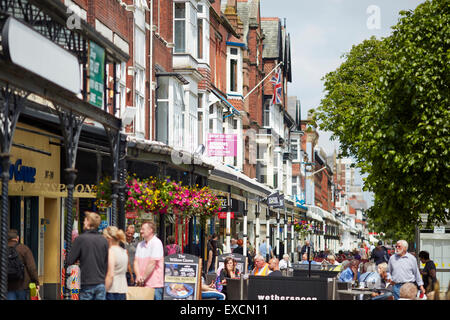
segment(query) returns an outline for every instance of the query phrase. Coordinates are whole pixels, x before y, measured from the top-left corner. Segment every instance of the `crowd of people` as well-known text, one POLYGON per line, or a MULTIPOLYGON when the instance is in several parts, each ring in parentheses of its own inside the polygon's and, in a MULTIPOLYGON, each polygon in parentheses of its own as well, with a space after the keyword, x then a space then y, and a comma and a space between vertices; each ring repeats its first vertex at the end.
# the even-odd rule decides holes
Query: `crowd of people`
MULTIPOLYGON (((86 212, 83 224, 84 232, 75 238, 67 258, 67 265, 77 264, 81 270, 81 281, 80 300, 125 300, 129 286, 154 288, 154 300, 163 300, 164 274, 164 256, 185 252, 176 242, 174 236, 169 236, 165 247, 156 234, 156 225, 152 222, 144 222, 139 229, 141 241, 136 238, 136 228, 132 225, 128 225, 125 232, 113 226, 106 227, 102 233, 97 232, 102 219, 96 212, 86 212)), ((381 241, 370 247, 363 243, 352 251, 340 251, 335 254, 328 250, 316 252, 312 244, 307 240, 296 248, 300 263, 327 266, 338 272, 337 281, 348 283, 353 287, 364 286, 373 290, 371 300, 425 299, 437 300, 441 298, 435 265, 427 251, 420 251, 418 258, 424 267, 421 271, 414 253, 408 252, 408 243, 403 240, 397 241, 394 249, 386 248, 381 241)), ((286 276, 293 267, 291 256, 282 250, 273 250, 269 243, 262 242, 258 250, 247 240, 246 253, 248 270, 240 270, 236 260, 231 256, 226 258, 218 269, 217 257, 226 251, 226 246, 219 243, 217 234, 212 234, 207 241, 207 255, 205 259, 201 285, 202 299, 228 299, 227 285, 230 279, 239 279, 243 274, 274 277, 286 276)), ((39 291, 39 281, 36 265, 30 249, 25 245, 20 243, 17 231, 11 229, 8 234, 9 258, 15 255, 23 265, 20 270, 20 262, 16 271, 19 275, 8 274, 8 300, 26 300, 29 284, 34 283, 39 291)), ((232 238, 231 253, 244 255, 243 239, 232 238)), ((200 250, 194 248, 193 254, 200 256, 200 250)), ((446 294, 446 299, 450 299, 450 289, 446 294)))

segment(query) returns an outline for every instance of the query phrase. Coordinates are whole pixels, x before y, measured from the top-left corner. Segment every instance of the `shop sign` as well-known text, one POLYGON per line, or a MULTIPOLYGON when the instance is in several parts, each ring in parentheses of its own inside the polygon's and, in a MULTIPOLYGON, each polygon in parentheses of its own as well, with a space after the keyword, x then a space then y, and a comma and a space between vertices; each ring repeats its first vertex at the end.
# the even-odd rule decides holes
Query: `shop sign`
POLYGON ((105 50, 94 42, 90 41, 89 50, 89 89, 90 95, 89 102, 93 105, 102 109, 103 105, 104 93, 104 82, 105 50))
MULTIPOLYGON (((221 219, 226 219, 227 217, 227 212, 225 212, 221 211, 223 212, 218 212, 218 218, 221 219)), ((234 212, 230 212, 230 218, 233 219, 234 219, 234 212)))
MULTIPOLYGON (((10 165, 9 174, 10 178, 8 179, 12 180, 13 179, 18 182, 22 181, 24 182, 33 183, 35 182, 36 168, 32 167, 24 166, 22 164, 22 159, 18 159, 15 163, 10 165)), ((0 166, 0 170, 3 171, 1 164, 0 166)))
POLYGON ((207 148, 208 150, 208 156, 217 157, 237 157, 237 134, 211 134, 211 132, 208 136, 207 148))
POLYGON ((81 90, 81 82, 80 67, 77 57, 33 29, 13 17, 9 17, 6 21, 1 36, 1 44, 6 58, 14 64, 35 74, 75 94, 79 94, 81 90))
POLYGON ((200 281, 201 259, 195 256, 186 254, 175 254, 164 257, 164 291, 163 300, 198 300, 201 294, 200 281))
POLYGON ((433 233, 438 234, 445 234, 445 226, 434 226, 434 230, 433 233))
POLYGON ((248 295, 248 300, 328 300, 328 278, 323 278, 291 277, 269 277, 249 276, 248 295))

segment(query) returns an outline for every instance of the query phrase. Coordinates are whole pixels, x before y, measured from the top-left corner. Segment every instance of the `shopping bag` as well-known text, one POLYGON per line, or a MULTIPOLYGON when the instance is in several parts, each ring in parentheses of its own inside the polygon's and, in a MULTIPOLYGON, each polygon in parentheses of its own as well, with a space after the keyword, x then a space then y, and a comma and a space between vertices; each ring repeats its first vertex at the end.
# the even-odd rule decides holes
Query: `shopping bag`
POLYGON ((129 300, 154 300, 154 288, 144 287, 133 286, 129 286, 127 292, 126 299, 129 300))

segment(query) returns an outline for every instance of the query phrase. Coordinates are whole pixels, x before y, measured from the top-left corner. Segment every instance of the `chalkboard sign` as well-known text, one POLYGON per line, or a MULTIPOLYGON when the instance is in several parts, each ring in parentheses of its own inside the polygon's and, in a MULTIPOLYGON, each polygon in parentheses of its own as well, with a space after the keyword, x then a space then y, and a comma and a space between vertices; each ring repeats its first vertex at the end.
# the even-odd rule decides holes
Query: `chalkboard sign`
POLYGON ((201 275, 201 259, 195 256, 186 254, 173 254, 175 255, 166 256, 164 260, 164 268, 165 272, 164 279, 164 293, 163 300, 198 300, 201 295, 200 277, 201 275))
POLYGON ((238 269, 240 273, 240 274, 244 274, 247 269, 247 260, 245 256, 240 254, 234 253, 230 253, 226 254, 223 254, 219 256, 218 257, 216 261, 217 261, 216 269, 218 274, 220 271, 224 266, 224 262, 227 257, 232 257, 236 262, 236 269, 238 269))
POLYGON ((273 277, 249 276, 248 291, 248 300, 328 300, 328 295, 329 287, 328 285, 329 279, 323 278, 308 278, 286 277, 273 277))

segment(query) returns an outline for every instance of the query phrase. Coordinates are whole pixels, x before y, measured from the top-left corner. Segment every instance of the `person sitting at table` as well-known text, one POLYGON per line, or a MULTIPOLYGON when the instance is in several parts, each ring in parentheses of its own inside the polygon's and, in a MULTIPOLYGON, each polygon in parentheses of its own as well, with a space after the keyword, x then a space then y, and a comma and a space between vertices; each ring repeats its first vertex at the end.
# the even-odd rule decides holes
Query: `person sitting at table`
POLYGON ((418 291, 416 284, 409 282, 410 283, 405 283, 405 284, 401 286, 399 296, 400 296, 399 300, 416 300, 418 291))
POLYGON ((255 268, 252 270, 251 275, 260 276, 267 276, 270 272, 269 266, 267 262, 266 264, 264 257, 262 255, 258 254, 254 257, 255 268))
POLYGON ((208 286, 203 276, 201 278, 201 296, 202 300, 206 299, 210 300, 211 299, 221 300, 225 300, 226 298, 225 294, 222 293, 217 290, 213 280, 208 286))
POLYGON ((379 280, 380 276, 376 270, 376 266, 375 262, 368 262, 363 265, 363 272, 360 277, 360 282, 371 283, 375 283, 379 280))
POLYGON ((226 295, 227 295, 227 278, 230 279, 235 279, 240 277, 240 275, 239 271, 236 267, 236 260, 231 257, 227 257, 224 262, 224 268, 220 271, 219 278, 220 284, 222 288, 221 292, 226 295))
POLYGON ((269 269, 271 270, 271 274, 270 272, 269 277, 274 276, 279 276, 279 277, 283 276, 279 268, 279 261, 277 258, 273 258, 269 260, 269 269))
MULTIPOLYGON (((307 253, 305 253, 302 255, 302 259, 300 263, 301 264, 309 264, 308 257, 307 258, 307 253)), ((311 264, 321 264, 317 262, 313 260, 312 259, 311 264)))
POLYGON ((329 254, 326 259, 327 260, 324 260, 322 264, 328 266, 330 266, 329 270, 336 271, 342 271, 342 265, 338 262, 336 260, 335 256, 331 254, 329 254))
POLYGON ((353 259, 352 261, 351 259, 350 265, 343 271, 341 273, 338 278, 338 282, 348 282, 359 281, 360 275, 359 271, 358 270, 359 262, 357 259, 353 259))
POLYGON ((374 289, 377 289, 376 292, 372 293, 372 300, 393 300, 392 286, 391 282, 391 278, 387 270, 388 270, 388 263, 384 262, 377 265, 377 271, 379 275, 379 277, 375 285, 374 289))
POLYGON ((292 265, 290 261, 290 257, 289 254, 285 254, 284 253, 283 258, 279 263, 279 268, 280 270, 284 270, 289 268, 293 266, 292 265))

